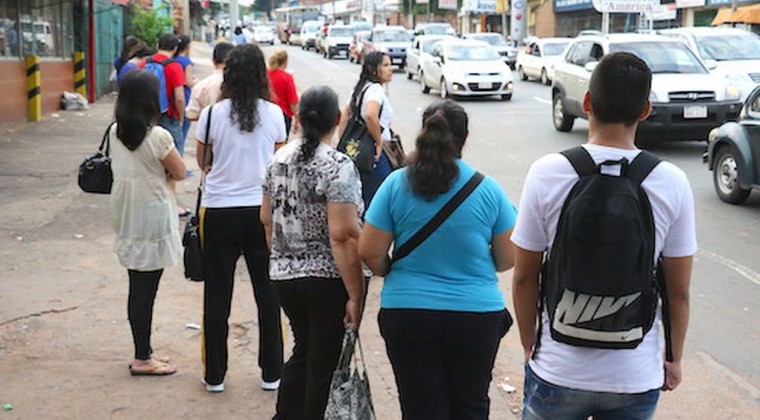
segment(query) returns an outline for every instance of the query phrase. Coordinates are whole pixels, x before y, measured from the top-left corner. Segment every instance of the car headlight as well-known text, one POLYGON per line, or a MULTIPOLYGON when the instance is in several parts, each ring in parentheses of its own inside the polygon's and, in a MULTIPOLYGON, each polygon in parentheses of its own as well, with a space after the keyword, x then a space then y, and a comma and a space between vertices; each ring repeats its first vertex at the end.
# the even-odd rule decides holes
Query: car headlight
POLYGON ((708 135, 708 140, 707 138, 708 143, 712 142, 714 140, 718 133, 718 127, 711 129, 708 135))
POLYGON ((726 100, 732 101, 741 99, 741 93, 740 89, 735 86, 732 85, 727 87, 725 92, 726 96, 726 100))

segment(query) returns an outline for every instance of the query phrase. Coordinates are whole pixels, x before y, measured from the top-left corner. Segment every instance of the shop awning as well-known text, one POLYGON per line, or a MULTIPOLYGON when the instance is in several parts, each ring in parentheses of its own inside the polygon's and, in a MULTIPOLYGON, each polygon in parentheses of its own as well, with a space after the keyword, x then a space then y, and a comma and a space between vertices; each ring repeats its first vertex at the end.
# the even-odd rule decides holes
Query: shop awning
POLYGON ((734 12, 728 8, 720 9, 711 24, 713 27, 725 23, 737 23, 760 24, 760 4, 755 4, 755 5, 740 7, 734 12))

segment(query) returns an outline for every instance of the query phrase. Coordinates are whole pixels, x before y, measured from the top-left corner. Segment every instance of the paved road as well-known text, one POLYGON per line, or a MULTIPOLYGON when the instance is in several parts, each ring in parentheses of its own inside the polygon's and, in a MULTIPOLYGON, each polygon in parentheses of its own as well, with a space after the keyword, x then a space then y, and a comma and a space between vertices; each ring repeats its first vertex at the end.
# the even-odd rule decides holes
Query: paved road
MULTIPOLYGON (((687 173, 693 188, 697 209, 699 248, 695 261, 692 291, 692 320, 687 346, 687 356, 730 380, 757 402, 760 388, 760 330, 756 319, 760 297, 760 196, 756 191, 744 206, 730 206, 719 201, 713 190, 711 175, 701 160, 704 144, 700 142, 653 144, 648 148, 679 166, 687 173)), ((517 202, 529 164, 542 155, 583 143, 587 134, 587 123, 579 119, 571 133, 557 133, 551 124, 550 103, 550 88, 533 81, 517 81, 512 101, 502 102, 495 97, 460 101, 469 114, 471 132, 464 157, 484 172, 498 179, 511 198, 517 202)), ((344 59, 326 60, 312 52, 306 52, 294 47, 287 47, 290 57, 290 65, 300 90, 315 84, 325 84, 334 88, 345 102, 358 76, 360 67, 344 59)), ((420 93, 419 82, 406 80, 404 72, 396 72, 389 86, 390 97, 395 111, 394 127, 401 135, 408 150, 412 148, 414 135, 420 124, 421 111, 437 98, 434 91, 427 95, 420 93)))

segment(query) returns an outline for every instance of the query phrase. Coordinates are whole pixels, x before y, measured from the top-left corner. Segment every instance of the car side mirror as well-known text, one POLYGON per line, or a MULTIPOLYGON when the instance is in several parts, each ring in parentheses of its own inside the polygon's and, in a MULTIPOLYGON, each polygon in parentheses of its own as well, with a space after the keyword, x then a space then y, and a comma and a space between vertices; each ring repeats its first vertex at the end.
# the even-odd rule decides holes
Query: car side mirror
POLYGON ((706 61, 705 59, 705 65, 708 69, 709 70, 714 70, 717 68, 718 64, 716 60, 711 59, 707 59, 706 61))
POLYGON ((584 69, 589 72, 593 72, 596 67, 597 67, 598 63, 597 61, 593 61, 585 64, 584 69))

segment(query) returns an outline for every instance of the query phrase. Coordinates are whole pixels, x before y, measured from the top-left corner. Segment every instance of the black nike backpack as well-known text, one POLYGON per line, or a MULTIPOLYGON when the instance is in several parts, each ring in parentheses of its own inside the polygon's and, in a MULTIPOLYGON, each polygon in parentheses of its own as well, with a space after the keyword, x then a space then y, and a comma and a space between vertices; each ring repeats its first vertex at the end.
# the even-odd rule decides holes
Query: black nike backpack
POLYGON ((644 150, 630 164, 626 158, 616 161, 606 161, 597 165, 587 151, 580 146, 561 152, 571 162, 579 177, 563 204, 551 250, 545 257, 541 275, 541 308, 547 310, 551 335, 555 341, 576 346, 609 349, 636 349, 653 325, 659 296, 657 266, 654 262, 655 238, 655 226, 649 198, 640 184, 660 162, 660 158, 644 150), (606 166, 619 166, 621 175, 608 175, 601 170, 606 166))

